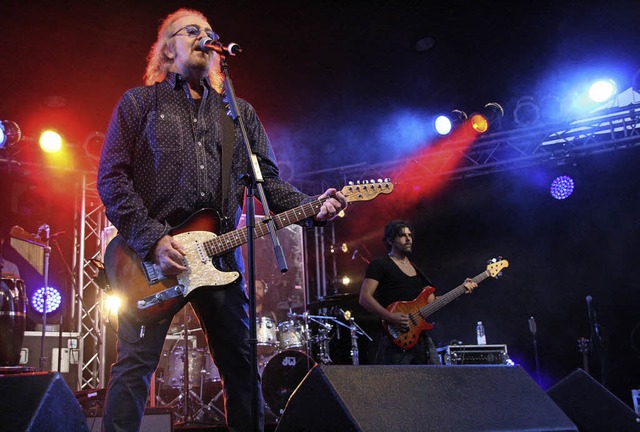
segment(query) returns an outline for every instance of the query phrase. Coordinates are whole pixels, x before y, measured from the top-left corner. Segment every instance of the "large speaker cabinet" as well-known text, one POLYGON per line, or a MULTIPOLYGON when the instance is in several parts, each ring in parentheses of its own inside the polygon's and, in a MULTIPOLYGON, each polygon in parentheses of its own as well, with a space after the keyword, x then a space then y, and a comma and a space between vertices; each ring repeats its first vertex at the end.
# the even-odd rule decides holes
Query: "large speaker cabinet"
POLYGON ((66 431, 83 432, 88 430, 86 419, 78 402, 71 390, 58 372, 40 372, 32 373, 0 376, 0 430, 8 432, 49 432, 66 431))
POLYGON ((278 432, 301 431, 309 432, 316 431, 498 431, 577 431, 576 426, 521 367, 493 365, 427 366, 377 366, 319 365, 312 369, 289 399, 277 428, 278 432))
POLYGON ((640 417, 628 406, 581 369, 577 369, 548 390, 548 394, 579 428, 581 432, 618 431, 640 431, 640 417))

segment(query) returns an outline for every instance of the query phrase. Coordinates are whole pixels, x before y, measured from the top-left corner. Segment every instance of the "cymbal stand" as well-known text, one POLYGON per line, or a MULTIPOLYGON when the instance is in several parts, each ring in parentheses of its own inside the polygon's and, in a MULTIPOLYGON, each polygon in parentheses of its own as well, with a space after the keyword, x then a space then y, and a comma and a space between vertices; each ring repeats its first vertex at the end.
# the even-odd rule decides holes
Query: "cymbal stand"
POLYGON ((350 334, 351 338, 351 346, 350 353, 352 360, 352 365, 359 365, 359 358, 358 337, 362 335, 368 338, 369 342, 373 340, 356 322, 350 311, 345 311, 340 308, 337 309, 349 323, 350 334))

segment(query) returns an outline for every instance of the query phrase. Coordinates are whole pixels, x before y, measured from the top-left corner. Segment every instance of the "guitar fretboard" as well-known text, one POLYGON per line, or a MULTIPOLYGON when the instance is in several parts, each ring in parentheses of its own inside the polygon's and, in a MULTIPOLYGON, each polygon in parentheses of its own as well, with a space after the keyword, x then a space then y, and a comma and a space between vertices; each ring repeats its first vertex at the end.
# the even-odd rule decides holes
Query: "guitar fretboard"
MULTIPOLYGON (((466 292, 466 288, 463 283, 461 285, 441 296, 434 301, 420 308, 418 312, 423 319, 425 319, 430 315, 434 313, 458 297, 466 292)), ((489 270, 487 270, 472 278, 472 281, 478 284, 490 276, 489 270)))
MULTIPOLYGON (((248 242, 248 228, 245 227, 219 236, 204 242, 205 252, 211 257, 220 255, 248 242)), ((316 200, 295 208, 273 216, 274 224, 278 230, 317 214, 325 199, 321 200, 316 200)), ((261 221, 256 223, 255 230, 255 237, 258 238, 268 234, 268 225, 261 221)))

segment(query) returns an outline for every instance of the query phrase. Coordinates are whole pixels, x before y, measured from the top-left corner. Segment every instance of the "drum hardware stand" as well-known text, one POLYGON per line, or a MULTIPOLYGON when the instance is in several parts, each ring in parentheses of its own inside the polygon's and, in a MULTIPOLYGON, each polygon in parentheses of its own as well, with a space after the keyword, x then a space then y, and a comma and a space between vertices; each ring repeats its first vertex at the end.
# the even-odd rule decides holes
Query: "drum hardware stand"
POLYGON ((370 342, 372 339, 356 322, 350 311, 345 311, 340 308, 338 308, 339 311, 343 316, 349 323, 349 326, 351 338, 351 346, 350 353, 352 360, 352 365, 359 365, 359 359, 358 336, 364 335, 370 342))
POLYGON ((206 405, 202 399, 202 388, 201 386, 200 409, 194 414, 194 418, 201 422, 205 420, 204 416, 207 415, 212 418, 216 422, 224 424, 225 422, 225 415, 224 411, 219 409, 215 404, 223 395, 223 391, 221 388, 218 392, 206 405))

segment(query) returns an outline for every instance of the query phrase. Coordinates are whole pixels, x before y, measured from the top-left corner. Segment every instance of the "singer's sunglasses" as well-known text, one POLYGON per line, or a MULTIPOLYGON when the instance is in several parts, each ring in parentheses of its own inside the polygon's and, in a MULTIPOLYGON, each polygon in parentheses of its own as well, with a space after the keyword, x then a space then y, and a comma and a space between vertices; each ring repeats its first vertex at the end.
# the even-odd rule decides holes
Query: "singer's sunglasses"
POLYGON ((177 36, 181 31, 185 31, 187 36, 191 38, 195 38, 199 36, 203 30, 206 36, 216 41, 220 38, 213 30, 203 29, 197 25, 187 25, 174 32, 171 37, 177 36))

